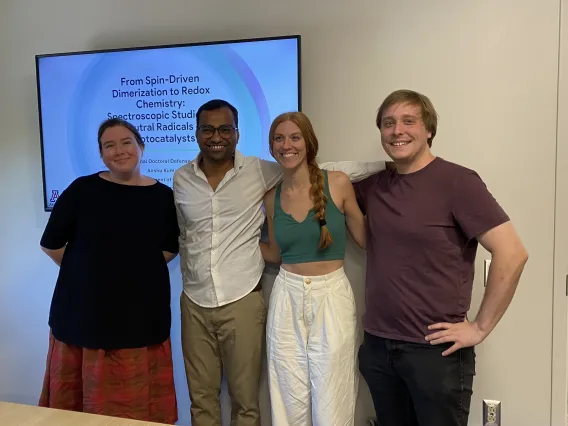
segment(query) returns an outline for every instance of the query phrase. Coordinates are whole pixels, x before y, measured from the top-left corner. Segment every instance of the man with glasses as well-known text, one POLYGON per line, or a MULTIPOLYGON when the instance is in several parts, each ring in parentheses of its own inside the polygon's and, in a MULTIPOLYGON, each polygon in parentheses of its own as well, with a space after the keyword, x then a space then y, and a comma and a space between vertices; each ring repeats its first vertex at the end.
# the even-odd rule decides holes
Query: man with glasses
MULTIPOLYGON (((180 261, 184 291, 181 296, 182 344, 187 379, 191 401, 191 421, 193 426, 221 426, 220 396, 223 369, 225 374, 232 403, 232 426, 261 425, 258 400, 266 310, 261 290, 260 280, 265 265, 258 245, 265 217, 260 207, 264 196, 283 176, 279 163, 265 161, 253 156, 245 157, 236 149, 239 138, 237 109, 224 100, 212 100, 201 106, 196 113, 196 134, 200 152, 196 159, 178 169, 174 175, 174 192, 180 230, 180 261)), ((384 162, 363 163, 353 162, 330 163, 319 167, 344 171, 354 181, 360 180, 385 168, 384 162)))

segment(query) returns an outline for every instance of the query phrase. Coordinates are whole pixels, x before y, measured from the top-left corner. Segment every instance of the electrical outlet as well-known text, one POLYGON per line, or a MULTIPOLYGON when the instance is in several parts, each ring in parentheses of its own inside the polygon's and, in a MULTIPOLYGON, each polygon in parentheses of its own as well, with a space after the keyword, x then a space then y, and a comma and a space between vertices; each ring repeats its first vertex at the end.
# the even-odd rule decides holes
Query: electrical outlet
POLYGON ((484 286, 487 286, 488 279, 489 269, 491 262, 491 260, 487 259, 484 262, 484 286))
POLYGON ((494 400, 483 400, 483 426, 501 426, 501 402, 494 400))

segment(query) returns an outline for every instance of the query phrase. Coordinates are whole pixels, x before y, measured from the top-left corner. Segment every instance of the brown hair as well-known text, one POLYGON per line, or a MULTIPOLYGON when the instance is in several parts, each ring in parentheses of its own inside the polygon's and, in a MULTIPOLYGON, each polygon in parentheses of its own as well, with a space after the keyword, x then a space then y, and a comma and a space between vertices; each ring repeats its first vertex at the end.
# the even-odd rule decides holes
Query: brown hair
POLYGON ((301 132, 305 142, 307 154, 307 160, 311 185, 310 192, 314 207, 315 217, 320 223, 320 238, 318 246, 321 250, 330 246, 333 242, 331 234, 325 222, 325 209, 328 198, 324 191, 324 176, 316 161, 319 145, 314 129, 308 117, 301 112, 289 112, 280 115, 272 122, 269 133, 269 150, 274 157, 273 148, 273 140, 277 126, 283 122, 290 121, 297 125, 301 132))
POLYGON ((427 130, 431 135, 427 142, 430 147, 432 146, 432 142, 436 134, 437 128, 437 123, 438 115, 432 103, 428 97, 412 90, 397 90, 387 96, 379 108, 377 113, 376 122, 377 127, 381 130, 381 123, 385 110, 396 104, 411 104, 420 107, 421 111, 421 118, 427 130))
POLYGON ((103 134, 107 129, 118 126, 122 126, 131 132, 134 136, 137 143, 143 148, 144 146, 144 142, 139 132, 133 124, 122 119, 118 118, 111 118, 106 120, 99 126, 98 133, 98 141, 99 151, 102 152, 101 138, 103 134))

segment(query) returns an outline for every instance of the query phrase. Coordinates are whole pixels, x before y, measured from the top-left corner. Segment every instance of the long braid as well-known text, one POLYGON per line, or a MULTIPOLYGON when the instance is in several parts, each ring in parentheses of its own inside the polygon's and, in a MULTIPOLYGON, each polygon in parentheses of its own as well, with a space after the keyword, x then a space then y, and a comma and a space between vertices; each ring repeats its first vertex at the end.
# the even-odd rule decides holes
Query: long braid
POLYGON ((313 160, 308 164, 311 187, 310 192, 314 206, 314 210, 316 213, 315 217, 320 223, 320 240, 318 246, 320 249, 324 249, 330 246, 333 241, 331 234, 325 223, 327 197, 324 191, 324 187, 325 183, 323 174, 316 162, 313 160))
POLYGON ((312 125, 307 116, 300 111, 284 113, 275 118, 271 125, 269 132, 269 149, 274 158, 278 159, 277 155, 273 152, 273 146, 275 133, 278 126, 285 121, 291 121, 298 126, 304 139, 306 147, 310 184, 310 195, 313 202, 313 208, 316 214, 314 218, 319 221, 320 229, 320 238, 318 246, 322 250, 330 246, 333 242, 332 236, 326 224, 326 202, 329 200, 324 191, 325 187, 324 177, 323 173, 318 166, 315 159, 318 152, 319 144, 312 125))

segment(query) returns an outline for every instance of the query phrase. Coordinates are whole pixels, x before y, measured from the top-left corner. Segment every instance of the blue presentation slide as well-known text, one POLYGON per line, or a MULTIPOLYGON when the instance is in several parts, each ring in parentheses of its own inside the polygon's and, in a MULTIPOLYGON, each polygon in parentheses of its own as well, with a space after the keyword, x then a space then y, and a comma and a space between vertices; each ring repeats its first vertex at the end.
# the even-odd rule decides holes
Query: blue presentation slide
POLYGON ((195 135, 195 114, 200 105, 214 98, 226 99, 238 109, 240 139, 237 148, 245 155, 252 155, 271 160, 268 145, 268 131, 272 120, 281 112, 299 110, 299 39, 293 37, 242 42, 72 54, 37 56, 37 64, 46 210, 50 210, 60 193, 77 177, 106 169, 98 151, 97 130, 103 120, 113 117, 119 117, 132 123, 138 128, 145 142, 145 150, 141 167, 143 173, 171 186, 175 170, 195 158, 199 150, 195 135))

